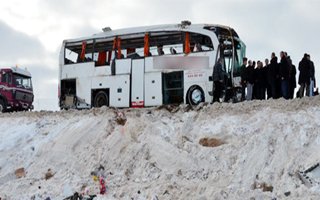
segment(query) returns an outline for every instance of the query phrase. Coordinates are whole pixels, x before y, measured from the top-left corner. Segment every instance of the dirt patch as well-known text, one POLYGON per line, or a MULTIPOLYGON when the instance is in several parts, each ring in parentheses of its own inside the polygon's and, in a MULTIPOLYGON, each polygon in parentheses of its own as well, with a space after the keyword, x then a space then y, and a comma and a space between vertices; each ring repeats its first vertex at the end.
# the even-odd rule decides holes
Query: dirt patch
POLYGON ((49 170, 45 173, 45 180, 47 180, 53 177, 54 175, 54 174, 51 169, 47 169, 49 170))
POLYGON ((217 147, 222 145, 226 143, 223 140, 215 138, 203 138, 199 140, 199 144, 206 147, 217 147))
POLYGON ((26 173, 24 168, 20 168, 16 170, 15 169, 15 174, 17 178, 21 178, 26 176, 26 173))

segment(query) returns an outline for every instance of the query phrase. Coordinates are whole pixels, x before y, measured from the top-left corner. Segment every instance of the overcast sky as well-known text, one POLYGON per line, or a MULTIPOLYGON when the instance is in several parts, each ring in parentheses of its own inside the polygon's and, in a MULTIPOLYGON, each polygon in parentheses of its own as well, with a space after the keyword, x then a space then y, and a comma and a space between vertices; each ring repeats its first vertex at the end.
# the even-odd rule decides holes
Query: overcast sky
POLYGON ((316 77, 319 77, 320 48, 318 40, 320 33, 320 0, 314 0, 201 0, 197 1, 191 0, 56 0, 11 0, 1 2, 0 13, 0 66, 14 66, 27 67, 32 74, 35 96, 34 106, 37 110, 44 109, 50 110, 58 109, 58 60, 61 43, 65 39, 75 38, 100 32, 102 28, 108 26, 114 29, 146 25, 178 23, 182 20, 189 20, 193 23, 209 23, 227 25, 233 27, 247 46, 247 58, 255 60, 263 60, 270 57, 271 52, 276 52, 277 56, 281 50, 288 51, 296 67, 305 52, 310 54, 316 68, 316 77))

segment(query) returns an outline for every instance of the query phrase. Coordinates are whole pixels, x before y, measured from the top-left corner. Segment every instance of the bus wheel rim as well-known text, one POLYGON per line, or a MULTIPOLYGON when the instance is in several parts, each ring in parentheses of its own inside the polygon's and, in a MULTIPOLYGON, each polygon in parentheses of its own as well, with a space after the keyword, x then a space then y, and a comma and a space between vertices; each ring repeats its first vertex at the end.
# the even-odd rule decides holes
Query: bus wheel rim
POLYGON ((194 89, 196 90, 192 91, 191 98, 194 103, 200 103, 202 100, 202 92, 198 89, 194 89))

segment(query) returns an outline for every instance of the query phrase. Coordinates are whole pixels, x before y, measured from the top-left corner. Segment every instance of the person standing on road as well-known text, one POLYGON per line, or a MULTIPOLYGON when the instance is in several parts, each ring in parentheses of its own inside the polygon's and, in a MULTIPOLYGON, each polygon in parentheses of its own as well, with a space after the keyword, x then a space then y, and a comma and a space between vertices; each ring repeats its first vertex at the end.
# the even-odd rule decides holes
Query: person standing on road
POLYGON ((309 92, 309 96, 314 96, 315 80, 315 69, 314 64, 311 60, 309 53, 307 57, 308 58, 310 65, 310 81, 309 92))
POLYGON ((280 53, 280 59, 281 57, 279 68, 279 72, 281 83, 281 93, 283 98, 288 99, 288 88, 289 72, 289 68, 288 64, 287 59, 284 52, 282 50, 280 53))
POLYGON ((246 67, 245 72, 244 74, 247 85, 247 93, 246 100, 248 101, 252 100, 253 91, 254 79, 254 68, 253 64, 251 60, 248 61, 248 66, 246 67))
POLYGON ((299 72, 300 70, 298 82, 300 86, 299 92, 299 96, 301 99, 304 95, 304 92, 306 88, 306 93, 308 96, 310 81, 310 63, 308 59, 308 54, 305 53, 302 59, 299 63, 299 72))
POLYGON ((220 99, 222 91, 224 78, 224 73, 222 63, 222 58, 219 58, 217 62, 214 67, 213 73, 214 89, 213 98, 213 102, 220 102, 220 99))
POLYGON ((288 93, 289 91, 288 95, 289 99, 293 99, 294 97, 294 91, 296 87, 296 68, 294 64, 293 64, 291 59, 290 56, 287 56, 287 59, 289 67, 289 71, 288 88, 288 93))
POLYGON ((247 59, 245 56, 243 59, 243 63, 240 69, 241 83, 242 89, 241 87, 242 91, 241 90, 242 94, 241 100, 244 101, 245 99, 245 92, 247 81, 246 83, 245 72, 247 64, 247 59))
POLYGON ((271 97, 274 99, 278 98, 277 89, 278 70, 278 60, 275 54, 276 53, 272 53, 271 55, 271 59, 270 64, 268 68, 267 76, 268 82, 271 92, 271 97))

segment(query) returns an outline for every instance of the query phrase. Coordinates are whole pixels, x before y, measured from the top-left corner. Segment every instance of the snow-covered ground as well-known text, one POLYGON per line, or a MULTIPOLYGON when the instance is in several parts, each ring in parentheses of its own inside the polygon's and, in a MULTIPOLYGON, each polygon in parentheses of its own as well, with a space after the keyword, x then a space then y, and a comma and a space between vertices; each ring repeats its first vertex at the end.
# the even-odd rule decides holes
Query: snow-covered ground
POLYGON ((107 193, 99 196, 95 199, 152 199, 156 200, 169 199, 193 199, 197 200, 230 199, 320 199, 320 174, 318 169, 307 174, 312 184, 303 183, 298 174, 320 162, 320 97, 290 100, 281 100, 256 101, 233 104, 224 104, 202 105, 192 109, 185 105, 176 108, 166 107, 139 109, 126 109, 118 110, 107 108, 77 111, 12 113, 0 114, 0 199, 27 199, 62 199, 75 192, 93 194, 99 194, 99 182, 95 181, 92 172, 97 172, 98 167, 105 168, 97 173, 106 179, 107 193), (212 147, 203 146, 198 142, 204 138, 213 139, 219 142, 220 146, 212 147), (18 168, 23 168, 21 174, 15 173, 18 168), (116 120, 120 117, 126 118, 126 121, 116 120))

